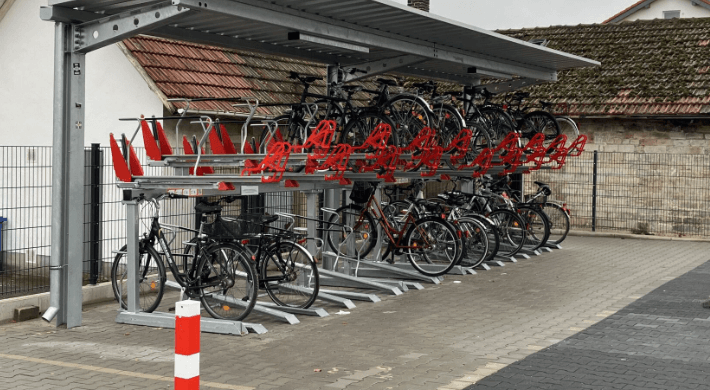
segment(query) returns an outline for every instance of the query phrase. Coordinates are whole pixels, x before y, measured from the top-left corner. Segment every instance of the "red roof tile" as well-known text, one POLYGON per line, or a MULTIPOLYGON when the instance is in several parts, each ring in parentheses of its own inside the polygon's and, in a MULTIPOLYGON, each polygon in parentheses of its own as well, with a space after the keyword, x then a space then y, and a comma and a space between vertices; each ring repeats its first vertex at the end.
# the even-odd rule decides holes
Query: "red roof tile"
MULTIPOLYGON (((127 48, 164 95, 169 98, 223 97, 257 97, 263 102, 298 102, 302 91, 300 82, 287 79, 288 71, 293 70, 303 74, 324 76, 325 67, 319 64, 209 46, 145 36, 137 36, 123 41, 127 48)), ((189 107, 204 110, 218 110, 235 111, 230 102, 195 102, 189 107)), ((283 107, 259 108, 260 115, 276 115, 284 111, 283 107)), ((315 83, 311 90, 316 93, 324 92, 324 81, 315 83)), ((181 108, 182 104, 176 103, 176 107, 181 108)))

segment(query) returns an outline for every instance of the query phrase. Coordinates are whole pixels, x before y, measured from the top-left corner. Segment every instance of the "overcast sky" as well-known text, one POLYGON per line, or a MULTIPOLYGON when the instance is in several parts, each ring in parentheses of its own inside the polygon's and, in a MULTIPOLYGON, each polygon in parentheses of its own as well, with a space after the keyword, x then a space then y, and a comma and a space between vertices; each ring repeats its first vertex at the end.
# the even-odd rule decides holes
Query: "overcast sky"
MULTIPOLYGON (((547 27, 553 25, 572 25, 600 23, 638 1, 639 0, 430 0, 430 12, 451 19, 489 30, 531 27, 547 27)), ((393 0, 402 4, 407 4, 407 0, 393 0)))

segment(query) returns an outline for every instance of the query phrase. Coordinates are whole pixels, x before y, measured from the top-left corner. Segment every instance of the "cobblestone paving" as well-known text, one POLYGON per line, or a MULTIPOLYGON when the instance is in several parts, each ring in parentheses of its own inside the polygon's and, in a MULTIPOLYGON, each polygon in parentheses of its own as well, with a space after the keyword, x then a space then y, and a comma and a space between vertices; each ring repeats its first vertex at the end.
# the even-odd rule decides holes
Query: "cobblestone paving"
POLYGON ((710 389, 710 310, 702 307, 702 303, 710 292, 710 261, 702 265, 684 275, 665 284, 602 321, 573 336, 507 367, 467 388, 471 390, 486 389, 603 389, 710 389))
MULTIPOLYGON (((666 368, 661 362, 688 359, 708 366, 710 353, 707 334, 689 335, 689 328, 707 327, 704 321, 683 321, 684 316, 641 311, 617 312, 665 283, 675 279, 709 260, 709 243, 570 237, 564 249, 468 276, 448 276, 441 285, 426 285, 424 290, 407 292, 399 297, 378 294, 383 300, 377 303, 356 302, 357 306, 345 315, 337 315, 341 307, 322 305, 331 315, 324 318, 298 316, 302 323, 293 326, 262 316, 251 316, 248 321, 261 323, 270 330, 264 335, 251 334, 243 337, 203 334, 201 348, 201 389, 462 389, 471 385, 492 387, 496 378, 523 363, 565 346, 566 357, 552 359, 547 369, 531 368, 520 377, 522 382, 539 373, 555 381, 553 368, 576 364, 596 365, 594 373, 602 378, 607 372, 622 377, 621 366, 574 357, 583 344, 560 343, 572 336, 589 334, 591 346, 599 345, 597 352, 606 356, 616 347, 620 359, 640 358, 626 353, 637 341, 648 344, 645 354, 681 354, 681 359, 657 359, 652 365, 661 371, 666 368), (639 338, 637 328, 696 343, 696 348, 673 348, 673 343, 652 342, 654 334, 639 338), (629 327, 627 335, 606 335, 605 318, 615 319, 629 327), (679 321, 658 321, 662 315, 679 321)), ((66 331, 38 320, 0 326, 0 389, 42 389, 163 389, 172 388, 173 364, 173 330, 115 324, 116 305, 112 303, 85 307, 83 326, 66 331)), ((700 288, 692 292, 698 308, 710 293, 700 288)), ((544 382, 538 382, 536 388, 549 386, 544 382)))

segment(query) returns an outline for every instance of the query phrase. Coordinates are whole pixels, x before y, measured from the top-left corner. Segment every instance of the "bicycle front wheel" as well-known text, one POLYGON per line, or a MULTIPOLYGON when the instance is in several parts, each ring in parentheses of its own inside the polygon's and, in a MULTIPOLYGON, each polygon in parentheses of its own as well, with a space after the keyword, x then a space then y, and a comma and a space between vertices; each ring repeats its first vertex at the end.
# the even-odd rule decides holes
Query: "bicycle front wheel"
POLYGON ((425 217, 414 222, 405 235, 404 240, 408 259, 414 268, 423 274, 432 277, 444 275, 452 269, 458 259, 460 242, 456 230, 446 221, 437 217, 425 217))
POLYGON ((317 266, 311 254, 304 248, 294 242, 283 240, 268 248, 265 257, 261 259, 260 280, 270 298, 278 305, 299 308, 308 308, 313 304, 317 297, 319 289, 319 278, 317 266))
POLYGON ((201 300, 206 311, 214 318, 239 321, 247 317, 253 308, 257 298, 258 284, 258 278, 252 267, 248 250, 242 246, 234 243, 219 243, 206 248, 199 265, 199 285, 202 289, 201 300))
MULTIPOLYGON (((138 292, 140 309, 144 312, 152 312, 157 308, 161 301, 164 292, 164 288, 166 280, 166 271, 162 259, 155 249, 151 247, 148 247, 139 249, 138 282, 139 290, 138 292)), ((127 302, 128 281, 127 246, 124 245, 114 259, 111 270, 111 279, 114 296, 124 310, 128 309, 127 302)))

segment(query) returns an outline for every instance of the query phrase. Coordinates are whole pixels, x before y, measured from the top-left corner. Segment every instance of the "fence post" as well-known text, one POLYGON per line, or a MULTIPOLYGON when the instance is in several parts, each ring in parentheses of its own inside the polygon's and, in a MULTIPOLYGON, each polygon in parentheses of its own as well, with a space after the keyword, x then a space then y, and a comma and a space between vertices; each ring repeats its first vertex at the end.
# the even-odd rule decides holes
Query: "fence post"
POLYGON ((100 234, 101 212, 101 178, 102 152, 98 143, 91 143, 90 160, 89 191, 90 191, 89 240, 90 281, 92 285, 97 284, 100 272, 100 250, 101 238, 100 234))
POLYGON ((597 184, 598 162, 598 151, 594 149, 593 158, 593 177, 592 200, 592 232, 596 231, 596 212, 597 190, 597 184))

